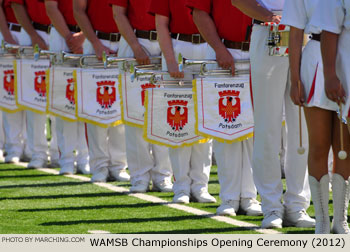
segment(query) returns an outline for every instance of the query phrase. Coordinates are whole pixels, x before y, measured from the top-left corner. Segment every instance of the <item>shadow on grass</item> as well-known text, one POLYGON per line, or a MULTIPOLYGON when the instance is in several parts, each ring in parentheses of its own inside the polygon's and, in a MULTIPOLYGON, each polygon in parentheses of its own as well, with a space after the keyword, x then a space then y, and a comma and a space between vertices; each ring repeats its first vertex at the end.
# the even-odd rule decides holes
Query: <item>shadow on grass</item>
POLYGON ((307 229, 297 230, 290 230, 285 232, 285 234, 315 234, 315 230, 312 228, 313 229, 309 229, 305 230, 307 229))
POLYGON ((3 169, 0 168, 0 172, 5 172, 20 171, 33 171, 32 169, 24 168, 16 168, 10 169, 12 168, 7 169, 9 168, 3 169))
POLYGON ((66 221, 48 222, 42 223, 39 225, 44 226, 66 226, 70 225, 91 224, 110 224, 117 223, 115 224, 126 223, 137 223, 150 222, 148 223, 155 222, 175 222, 187 220, 202 220, 212 216, 213 215, 204 215, 198 216, 194 215, 190 215, 188 216, 180 216, 158 217, 154 217, 136 218, 132 218, 112 219, 90 220, 80 220, 66 221))
POLYGON ((119 204, 107 205, 103 205, 87 206, 71 207, 51 208, 42 208, 22 209, 18 210, 18 212, 32 212, 53 211, 70 211, 91 210, 108 209, 129 208, 138 208, 151 207, 155 207, 161 205, 165 205, 161 203, 138 203, 136 204, 125 204, 117 205, 119 204))
POLYGON ((4 179, 17 178, 34 178, 49 177, 53 177, 58 175, 52 174, 36 174, 34 175, 10 175, 0 176, 0 179, 4 179))
POLYGON ((263 216, 259 217, 246 216, 242 215, 243 214, 239 212, 237 213, 239 217, 238 220, 248 222, 259 222, 263 220, 263 216))
POLYGON ((210 195, 219 197, 219 193, 211 193, 210 191, 210 195))
POLYGON ((209 209, 214 209, 218 208, 219 205, 217 204, 213 205, 215 204, 212 204, 208 205, 204 205, 200 208, 209 209))
MULTIPOLYGON (((222 233, 227 232, 225 233, 232 232, 252 231, 254 231, 254 229, 252 228, 238 227, 232 227, 228 228, 211 228, 191 229, 183 229, 164 231, 155 231, 135 232, 131 232, 127 234, 209 234, 222 233)), ((122 234, 126 234, 128 233, 124 233, 122 234)))
MULTIPOLYGON (((328 205, 331 204, 333 204, 333 200, 331 199, 329 199, 328 205)), ((310 205, 313 205, 313 202, 311 200, 310 205)))
POLYGON ((37 195, 33 196, 15 197, 0 197, 0 201, 3 200, 32 200, 39 199, 37 200, 44 199, 53 199, 72 198, 91 198, 110 197, 114 197, 120 195, 124 195, 126 194, 116 192, 113 192, 109 193, 95 193, 75 194, 68 194, 48 195, 37 195))
POLYGON ((52 183, 34 184, 28 184, 14 185, 10 185, 0 186, 0 189, 19 188, 24 188, 49 187, 69 186, 78 186, 86 184, 92 184, 89 182, 63 182, 59 183, 52 183))
POLYGON ((131 187, 131 184, 129 183, 125 183, 117 182, 116 184, 114 180, 113 182, 115 183, 111 183, 115 186, 126 187, 131 187))
POLYGON ((217 171, 212 171, 211 170, 210 175, 214 175, 212 176, 217 175, 218 175, 217 171))

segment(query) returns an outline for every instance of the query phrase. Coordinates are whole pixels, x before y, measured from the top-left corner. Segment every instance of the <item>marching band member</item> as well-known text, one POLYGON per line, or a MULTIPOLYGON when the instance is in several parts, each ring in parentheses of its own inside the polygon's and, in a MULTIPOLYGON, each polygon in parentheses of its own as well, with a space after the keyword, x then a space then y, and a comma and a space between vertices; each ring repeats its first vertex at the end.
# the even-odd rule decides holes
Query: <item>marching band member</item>
MULTIPOLYGON (((0 111, 0 162, 3 162, 4 160, 5 141, 5 134, 3 124, 3 113, 4 112, 0 111)), ((0 38, 1 40, 1 35, 0 38)))
MULTIPOLYGON (((349 102, 350 78, 348 65, 350 53, 349 39, 350 37, 349 26, 350 18, 349 14, 350 8, 350 0, 341 0, 329 1, 319 0, 314 5, 314 14, 311 20, 311 27, 318 27, 322 30, 321 41, 321 47, 323 62, 325 92, 328 98, 339 105, 344 107, 342 117, 348 119, 348 127, 349 125, 349 102)), ((342 160, 337 157, 334 159, 335 165, 335 172, 332 178, 333 210, 332 233, 345 234, 350 233, 347 221, 350 192, 350 173, 349 169, 350 165, 349 155, 346 159, 342 160)), ((314 193, 322 201, 316 205, 315 203, 316 224, 319 228, 320 233, 330 233, 328 210, 328 200, 329 194, 326 194, 326 185, 328 178, 326 171, 320 164, 317 171, 310 180, 311 190, 314 202, 314 193)), ((322 138, 327 143, 331 142, 335 154, 339 152, 340 146, 339 140, 342 135, 340 133, 340 123, 335 113, 324 118, 322 129, 325 127, 322 138), (324 123, 327 118, 328 124, 324 123), (328 135, 333 136, 330 140, 328 135)), ((350 138, 349 133, 342 130, 344 150, 349 154, 350 150, 350 138)), ((322 159, 322 146, 317 145, 318 149, 317 159, 322 159)), ((316 127, 321 127, 319 122, 316 127)))
MULTIPOLYGON (((31 41, 31 45, 38 44, 41 49, 48 49, 48 38, 50 30, 50 21, 46 13, 44 3, 38 0, 10 0, 11 6, 19 23, 20 23, 29 36, 31 41)), ((48 159, 47 152, 47 148, 48 146, 45 134, 45 127, 47 119, 47 116, 29 111, 27 111, 27 124, 28 144, 32 154, 31 162, 28 164, 28 168, 34 168, 45 167, 48 159)), ((55 131, 51 131, 52 137, 50 147, 50 153, 51 167, 58 167, 58 159, 59 155, 57 145, 55 131)), ((54 128, 55 122, 54 118, 51 118, 52 128, 54 128)))
MULTIPOLYGON (((193 19, 199 30, 211 47, 207 51, 207 59, 216 58, 219 66, 225 68, 231 67, 234 72, 234 60, 245 60, 249 59, 249 39, 250 35, 251 19, 232 6, 230 0, 219 1, 207 0, 189 0, 188 5, 194 9, 193 14, 193 19)), ((221 204, 217 210, 217 214, 235 216, 239 207, 248 215, 262 215, 261 207, 258 201, 256 200, 257 192, 254 184, 251 165, 251 157, 253 146, 253 138, 240 142, 229 144, 214 141, 213 147, 217 159, 219 182, 221 187, 220 192, 221 204)))
MULTIPOLYGON (((10 34, 8 27, 7 20, 6 22, 5 15, 3 9, 3 0, 1 0, 0 3, 0 41, 4 40, 3 39, 2 33, 5 33, 1 30, 4 30, 6 35, 10 35, 9 37, 13 40, 12 36, 10 34)), ((0 111, 0 161, 3 162, 4 160, 5 141, 5 134, 3 124, 3 113, 4 112, 0 111)))
MULTIPOLYGON (((273 57, 268 54, 267 42, 269 31, 267 27, 260 24, 264 22, 280 23, 281 15, 275 11, 282 11, 284 0, 232 0, 232 4, 254 19, 250 50, 255 129, 254 133, 253 170, 254 181, 262 200, 262 208, 264 215, 261 228, 282 228, 282 218, 286 226, 311 227, 315 226, 315 221, 309 217, 306 211, 310 203, 310 197, 306 166, 306 155, 298 155, 298 108, 293 104, 289 95, 287 84, 288 70, 288 59, 284 57, 273 57), (279 160, 280 135, 282 123, 282 116, 283 100, 285 105, 287 133, 287 149, 285 171, 287 190, 283 196, 284 205, 281 201, 283 190, 279 160)), ((306 135, 306 129, 302 135, 306 135)))
MULTIPOLYGON (((49 45, 50 51, 59 51, 72 52, 78 54, 82 54, 83 51, 82 46, 85 38, 77 24, 73 16, 73 9, 72 0, 45 0, 46 11, 53 25, 50 32, 49 41, 49 45)), ((77 150, 77 172, 88 174, 90 173, 90 168, 88 162, 88 151, 85 130, 85 124, 81 122, 69 122, 57 117, 56 120, 56 128, 57 140, 60 152, 59 164, 61 165, 60 174, 74 174, 74 150, 77 150)))
MULTIPOLYGON (((109 0, 113 7, 114 18, 117 24, 122 37, 120 43, 118 53, 118 57, 135 57, 138 64, 150 64, 149 56, 161 56, 161 51, 157 39, 157 35, 155 29, 155 18, 147 12, 151 0, 145 0, 141 2, 136 0, 109 0)), ((158 145, 147 143, 143 138, 143 129, 126 125, 125 126, 127 160, 131 178, 131 192, 146 192, 149 186, 150 179, 153 183, 153 190, 168 192, 172 191, 171 177, 172 173, 168 152, 168 148, 158 145)))
MULTIPOLYGON (((129 181, 130 177, 126 170, 127 164, 126 160, 125 145, 124 126, 122 125, 107 128, 103 128, 92 124, 87 124, 88 141, 90 161, 90 166, 92 174, 92 182, 105 182, 108 178, 112 180, 125 181, 129 181)), ((120 38, 118 28, 114 22, 112 10, 107 1, 91 0, 73 0, 73 8, 74 16, 79 26, 82 30, 87 39, 85 41, 83 45, 83 50, 84 54, 95 54, 100 60, 104 51, 108 55, 117 51, 120 38)))
MULTIPOLYGON (((176 58, 180 52, 184 57, 194 59, 204 59, 206 51, 208 47, 206 42, 200 35, 191 17, 190 9, 185 6, 186 0, 151 0, 150 13, 155 14, 156 18, 156 26, 161 49, 166 62, 166 68, 172 78, 184 78, 184 73, 179 71, 178 64, 176 58)), ((208 184, 210 172, 212 148, 211 142, 192 145, 191 147, 170 148, 169 153, 174 175, 174 184, 173 189, 174 193, 173 202, 180 203, 189 203, 190 195, 199 202, 215 203, 216 199, 208 193, 208 184)))
POLYGON ((3 162, 4 160, 5 141, 5 134, 3 124, 3 113, 1 110, 0 115, 0 161, 3 162))
MULTIPOLYGON (((5 163, 15 163, 19 162, 21 158, 30 158, 30 153, 28 147, 25 143, 26 143, 26 125, 25 120, 26 120, 24 111, 19 111, 14 113, 10 113, 3 111, 2 114, 3 123, 4 133, 4 138, 6 138, 5 149, 7 155, 5 158, 5 163)), ((21 27, 18 23, 11 7, 8 3, 8 0, 0 0, 0 29, 3 36, 4 41, 11 44, 30 45, 31 41, 27 33, 21 27)))

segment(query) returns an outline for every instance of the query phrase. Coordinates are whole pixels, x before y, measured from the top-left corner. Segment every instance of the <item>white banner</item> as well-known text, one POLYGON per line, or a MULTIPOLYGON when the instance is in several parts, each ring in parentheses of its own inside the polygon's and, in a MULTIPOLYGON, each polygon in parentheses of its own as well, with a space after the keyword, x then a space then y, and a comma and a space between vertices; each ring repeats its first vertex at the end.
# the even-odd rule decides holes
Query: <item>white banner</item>
POLYGON ((48 112, 65 120, 72 121, 77 121, 76 112, 76 100, 75 85, 76 79, 75 72, 76 68, 70 67, 54 66, 50 69, 49 88, 48 92, 49 94, 48 98, 48 102, 47 108, 48 112))
POLYGON ((8 112, 15 112, 21 110, 17 107, 15 93, 16 79, 14 65, 15 58, 1 58, 0 67, 0 78, 1 82, 0 93, 0 109, 1 109, 8 112))
POLYGON ((82 69, 77 71, 77 81, 76 85, 77 99, 77 115, 79 120, 104 127, 115 126, 121 123, 121 116, 120 97, 118 88, 119 76, 119 69, 82 69))
POLYGON ((219 141, 231 143, 244 140, 253 136, 254 126, 253 112, 252 107, 250 87, 249 75, 238 75, 238 76, 227 78, 200 78, 194 81, 194 89, 196 109, 196 116, 197 124, 196 133, 205 137, 213 138, 219 141))
POLYGON ((16 91, 17 99, 17 105, 33 111, 35 112, 44 113, 46 112, 47 94, 46 90, 47 86, 46 79, 47 70, 49 69, 50 65, 49 60, 45 60, 41 59, 37 61, 30 59, 22 59, 17 61, 17 87, 16 91))
POLYGON ((147 91, 145 109, 146 107, 145 117, 144 136, 146 141, 156 144, 163 145, 174 148, 182 146, 189 146, 199 142, 204 142, 208 140, 195 134, 195 121, 193 97, 192 89, 186 88, 152 88, 147 91))
POLYGON ((147 89, 151 88, 160 87, 160 85, 152 84, 150 82, 151 76, 143 76, 139 77, 132 82, 130 76, 132 75, 128 72, 124 72, 121 77, 120 86, 122 114, 122 119, 125 124, 132 126, 139 127, 143 127, 144 123, 144 113, 145 93, 147 89))

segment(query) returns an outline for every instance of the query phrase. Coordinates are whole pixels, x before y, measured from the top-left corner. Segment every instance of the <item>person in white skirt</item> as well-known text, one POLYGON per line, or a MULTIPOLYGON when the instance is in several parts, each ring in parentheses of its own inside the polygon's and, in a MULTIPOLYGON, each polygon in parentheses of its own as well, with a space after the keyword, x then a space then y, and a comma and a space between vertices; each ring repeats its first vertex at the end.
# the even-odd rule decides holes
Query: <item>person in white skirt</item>
MULTIPOLYGON (((349 108, 350 100, 349 96, 350 86, 350 73, 349 69, 350 49, 349 43, 350 37, 350 0, 318 0, 314 8, 314 14, 311 19, 311 27, 318 27, 322 30, 321 39, 321 47, 324 69, 324 77, 325 95, 338 106, 343 106, 341 117, 349 119, 349 108)), ((349 155, 350 151, 350 133, 342 129, 343 133, 343 149, 347 154, 344 160, 337 157, 334 159, 335 169, 332 179, 333 205, 333 218, 331 231, 334 233, 346 234, 350 233, 347 221, 350 189, 350 159, 349 155)), ((330 226, 328 212, 328 205, 324 202, 328 202, 329 196, 326 189, 328 178, 325 168, 321 166, 319 171, 315 178, 312 178, 313 182, 312 192, 318 196, 320 201, 315 207, 318 206, 319 210, 315 211, 316 217, 316 223, 319 228, 320 233, 330 233, 330 226)), ((318 131, 317 137, 326 142, 332 142, 332 146, 333 150, 336 155, 341 151, 340 134, 340 122, 335 113, 325 118, 324 122, 315 123, 315 127, 319 130, 326 127, 325 131, 318 131)), ((318 159, 322 158, 322 148, 318 147, 318 159)), ((345 129, 345 124, 341 127, 345 129)))
MULTIPOLYGON (((157 38, 157 34, 155 30, 155 17, 147 13, 150 0, 145 0, 141 2, 137 0, 108 0, 112 6, 115 20, 122 36, 119 47, 118 53, 118 57, 125 58, 131 58, 135 57, 138 64, 150 64, 149 56, 160 56, 161 52, 157 38)), ((126 149, 128 168, 130 172, 131 182, 130 192, 145 192, 148 190, 150 181, 152 181, 152 190, 166 192, 171 192, 173 186, 171 181, 172 171, 169 157, 168 148, 163 146, 147 143, 143 138, 143 129, 136 127, 125 125, 126 149)))
MULTIPOLYGON (((50 32, 49 39, 49 47, 50 51, 61 52, 59 51, 72 52, 78 54, 82 54, 82 45, 85 38, 79 27, 77 25, 73 15, 73 9, 72 0, 46 0, 45 3, 47 15, 48 15, 53 25, 50 32)), ((81 122, 68 122, 56 116, 56 129, 57 141, 60 152, 59 164, 61 165, 60 174, 74 174, 74 161, 77 161, 77 173, 88 174, 90 173, 87 144, 86 137, 85 124, 81 122), (78 151, 76 157, 74 155, 74 151, 78 151)))

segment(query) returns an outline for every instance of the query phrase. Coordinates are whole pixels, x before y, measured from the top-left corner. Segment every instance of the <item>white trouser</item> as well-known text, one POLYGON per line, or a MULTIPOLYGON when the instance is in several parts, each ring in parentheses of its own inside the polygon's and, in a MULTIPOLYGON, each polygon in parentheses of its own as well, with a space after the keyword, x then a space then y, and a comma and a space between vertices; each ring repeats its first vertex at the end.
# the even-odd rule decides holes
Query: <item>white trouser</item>
POLYGON ((4 130, 3 117, 3 113, 4 112, 0 111, 0 150, 3 150, 5 146, 5 134, 4 130))
MULTIPOLYGON (((218 169, 218 175, 220 186, 220 197, 222 201, 233 200, 238 200, 241 198, 256 198, 257 192, 254 184, 251 163, 251 159, 253 147, 253 139, 249 139, 244 141, 230 144, 222 143, 214 140, 213 149, 215 153, 218 169)), ((240 50, 228 49, 235 60, 245 60, 249 59, 249 53, 240 50)), ((215 51, 210 47, 207 52, 207 59, 216 59, 215 51)))
POLYGON ((15 113, 11 113, 3 112, 3 126, 5 133, 6 138, 5 149, 8 154, 20 157, 23 154, 26 137, 23 131, 25 130, 26 126, 26 120, 25 113, 24 111, 20 111, 15 113))
POLYGON ((58 147, 56 129, 56 117, 52 116, 49 117, 49 118, 51 122, 51 128, 50 126, 51 134, 51 138, 50 142, 49 151, 50 160, 53 161, 53 159, 56 163, 59 159, 60 155, 58 147))
MULTIPOLYGON (((90 161, 89 161, 92 174, 98 173, 100 169, 105 168, 112 170, 119 170, 126 169, 127 165, 126 157, 125 142, 125 135, 124 125, 120 125, 115 127, 104 128, 91 124, 87 124, 87 128, 88 142, 90 161)), ((83 47, 84 54, 94 54, 94 49, 92 45, 89 40, 85 40, 83 47)), ((117 51, 119 43, 115 42, 111 42, 106 40, 101 40, 102 44, 112 50, 117 51)))
MULTIPOLYGON (((80 122, 69 122, 58 117, 56 117, 56 128, 52 129, 57 133, 57 143, 59 148, 60 154, 59 163, 61 167, 69 165, 73 165, 75 159, 74 155, 74 151, 77 151, 77 164, 84 164, 88 163, 88 149, 87 145, 85 127, 84 123, 80 122)), ((68 52, 70 51, 64 39, 57 31, 53 26, 50 32, 49 41, 49 45, 50 51, 56 51, 58 52, 63 51, 68 52)))
POLYGON ((207 188, 209 179, 211 165, 212 145, 210 141, 209 143, 197 144, 190 147, 183 147, 174 149, 169 147, 170 160, 173 168, 174 176, 174 185, 173 190, 175 194, 183 191, 186 193, 193 192, 197 192, 201 190, 201 188, 207 188))
POLYGON ((74 161, 79 165, 87 164, 89 161, 88 149, 86 135, 86 130, 85 123, 81 122, 68 122, 56 116, 56 128, 57 140, 60 153, 59 162, 61 167, 69 165, 73 165, 74 161), (74 151, 78 151, 75 158, 74 151))
MULTIPOLYGON (((26 156, 30 156, 30 152, 28 147, 24 152, 24 150, 26 143, 26 117, 24 111, 18 111, 20 112, 13 113, 3 112, 3 124, 6 138, 6 142, 5 146, 6 152, 10 155, 14 155, 20 157, 25 151, 26 156)), ((19 45, 31 45, 31 41, 29 36, 22 27, 20 32, 14 31, 10 31, 13 38, 19 45)))
MULTIPOLYGON (((4 112, 0 111, 0 150, 3 150, 5 147, 5 134, 4 130, 3 117, 3 113, 4 112)), ((3 39, 2 35, 0 32, 0 43, 3 39)))
POLYGON ((258 25, 254 25, 252 34, 250 52, 254 111, 255 129, 253 159, 253 172, 255 184, 262 199, 262 209, 265 214, 271 211, 278 211, 283 213, 283 207, 281 200, 283 189, 281 178, 281 172, 278 154, 280 150, 281 140, 282 113, 283 101, 285 102, 286 123, 287 131, 287 142, 285 171, 287 190, 284 196, 284 204, 287 210, 292 212, 309 208, 310 194, 308 182, 306 165, 307 161, 307 151, 308 149, 306 123, 302 113, 303 136, 304 138, 303 145, 306 149, 306 153, 300 156, 297 152, 299 142, 298 107, 293 104, 289 95, 289 89, 287 84, 288 74, 288 58, 284 57, 268 56, 268 49, 266 43, 268 36, 268 28, 258 25))
MULTIPOLYGON (((212 150, 212 141, 200 144, 196 144, 190 147, 169 148, 169 153, 175 179, 173 189, 175 194, 181 191, 188 193, 198 191, 202 188, 207 188, 210 174, 212 150)), ((198 44, 194 44, 173 39, 172 41, 176 59, 178 54, 182 52, 183 57, 191 59, 205 59, 206 53, 208 47, 208 43, 198 44)), ((163 70, 167 70, 165 60, 163 55, 163 70)))
MULTIPOLYGON (((145 141, 143 137, 143 129, 141 128, 125 125, 126 148, 127 160, 131 178, 131 183, 133 183, 140 180, 145 182, 149 182, 151 178, 154 183, 162 181, 166 178, 170 178, 172 174, 171 166, 167 147, 151 144, 145 141)), ((161 51, 158 42, 145 39, 138 39, 139 42, 148 55, 153 56, 161 56, 161 51)), ((118 57, 134 57, 134 54, 131 48, 123 37, 122 38, 119 44, 118 57)))
MULTIPOLYGON (((3 123, 3 114, 4 114, 1 110, 0 113, 0 150, 3 150, 5 147, 5 134, 4 127, 5 127, 3 123)), ((2 42, 3 38, 2 34, 0 32, 0 42, 2 42)))
MULTIPOLYGON (((27 124, 28 146, 32 154, 32 159, 40 159, 47 160, 47 154, 48 144, 47 139, 45 134, 46 130, 45 126, 47 121, 47 116, 44 114, 35 113, 31 111, 27 111, 27 124)), ((49 151, 49 155, 51 156, 51 160, 58 160, 59 154, 57 144, 57 139, 55 130, 51 130, 51 141, 49 151)), ((48 39, 49 35, 45 32, 41 31, 37 31, 43 40, 48 44, 48 39)), ((55 129, 55 119, 53 116, 51 119, 51 129, 55 129)))

